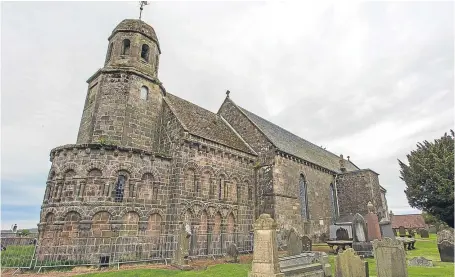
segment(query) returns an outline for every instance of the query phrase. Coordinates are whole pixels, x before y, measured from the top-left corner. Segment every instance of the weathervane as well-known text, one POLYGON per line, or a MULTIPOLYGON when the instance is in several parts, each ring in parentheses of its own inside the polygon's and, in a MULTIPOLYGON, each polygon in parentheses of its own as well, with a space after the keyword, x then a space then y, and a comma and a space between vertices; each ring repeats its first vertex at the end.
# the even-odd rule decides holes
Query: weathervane
POLYGON ((143 6, 147 5, 150 3, 147 1, 140 1, 140 13, 139 20, 141 20, 142 10, 143 10, 143 6))

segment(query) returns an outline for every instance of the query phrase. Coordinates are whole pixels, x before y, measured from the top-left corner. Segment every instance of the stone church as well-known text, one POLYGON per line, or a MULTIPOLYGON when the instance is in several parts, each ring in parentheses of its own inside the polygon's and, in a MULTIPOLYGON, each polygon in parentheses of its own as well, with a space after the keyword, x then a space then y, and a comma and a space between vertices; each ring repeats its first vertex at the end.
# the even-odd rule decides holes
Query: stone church
MULTIPOLYGON (((250 248, 252 224, 261 213, 269 213, 276 221, 280 231, 292 229, 317 241, 326 239, 330 225, 344 215, 367 212, 367 203, 371 202, 379 217, 388 217, 385 189, 380 186, 377 173, 369 169, 361 169, 348 158, 332 153, 284 129, 241 107, 228 94, 216 114, 166 91, 158 77, 159 61, 161 50, 157 35, 151 26, 140 20, 126 19, 119 23, 110 35, 104 67, 95 72, 87 81, 88 87, 76 144, 70 144, 54 148, 50 154, 51 168, 48 176, 39 225, 39 245, 43 256, 54 246, 68 246, 85 245, 86 259, 97 259, 99 255, 112 256, 112 244, 143 244, 142 255, 147 255, 151 251, 172 251, 176 245, 173 239, 180 226, 189 226, 192 237, 192 255, 222 254, 228 242, 236 242, 240 250, 250 248)), ((67 250, 62 250, 60 258, 64 259, 67 250)))

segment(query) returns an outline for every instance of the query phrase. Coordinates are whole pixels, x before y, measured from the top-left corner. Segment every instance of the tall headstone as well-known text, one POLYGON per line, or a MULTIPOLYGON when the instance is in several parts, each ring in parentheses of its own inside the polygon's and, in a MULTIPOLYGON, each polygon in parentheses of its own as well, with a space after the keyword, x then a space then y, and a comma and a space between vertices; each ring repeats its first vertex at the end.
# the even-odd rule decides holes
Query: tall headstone
POLYGON ((368 229, 367 231, 368 237, 368 241, 372 241, 376 239, 381 239, 381 232, 380 230, 378 218, 376 214, 370 212, 365 216, 365 220, 367 224, 368 229))
POLYGON ((352 247, 358 255, 367 256, 367 257, 372 256, 372 244, 368 241, 367 240, 368 238, 367 227, 364 219, 359 213, 355 214, 352 220, 353 240, 352 247))
POLYGON ((295 231, 296 230, 292 229, 291 230, 288 237, 287 244, 287 254, 290 256, 296 255, 302 253, 302 242, 299 236, 295 231))
POLYGON ((397 240, 393 240, 389 238, 385 238, 382 240, 374 240, 373 243, 374 255, 376 262, 376 267, 377 277, 408 277, 408 274, 406 260, 406 254, 404 248, 403 243, 397 240))
POLYGON ((353 239, 354 242, 363 242, 367 241, 368 236, 367 233, 367 229, 366 224, 364 219, 359 213, 355 214, 352 221, 353 239))
POLYGON ((284 273, 280 273, 276 235, 276 231, 277 225, 269 214, 261 214, 254 224, 254 247, 252 267, 251 271, 248 273, 248 277, 284 277, 284 273))
POLYGON ((336 262, 335 277, 366 277, 365 263, 360 257, 356 255, 354 250, 351 248, 339 253, 336 257, 336 262))
POLYGON ((404 226, 399 226, 399 236, 401 237, 405 237, 406 235, 406 228, 405 230, 404 226))
POLYGON ((437 233, 437 243, 441 261, 444 262, 454 262, 454 230, 451 228, 447 228, 437 233))
POLYGON ((188 260, 190 245, 191 229, 187 226, 189 225, 185 225, 181 222, 180 221, 179 227, 177 231, 177 247, 176 249, 173 263, 176 265, 181 266, 186 265, 188 264, 188 260))

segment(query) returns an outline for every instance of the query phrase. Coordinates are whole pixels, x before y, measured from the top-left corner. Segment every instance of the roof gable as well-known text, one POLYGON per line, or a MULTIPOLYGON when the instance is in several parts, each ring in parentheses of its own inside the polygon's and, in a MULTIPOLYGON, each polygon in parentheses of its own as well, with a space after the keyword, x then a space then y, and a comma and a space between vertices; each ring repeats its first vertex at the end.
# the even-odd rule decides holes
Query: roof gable
POLYGON ((399 228, 401 225, 405 228, 425 228, 426 226, 423 216, 420 214, 409 214, 407 215, 393 215, 392 218, 392 228, 399 228))
POLYGON ((165 99, 166 103, 170 106, 172 111, 182 125, 185 130, 192 134, 218 143, 243 152, 255 155, 256 154, 240 137, 226 121, 220 116, 203 108, 188 101, 171 94, 167 92, 165 99))

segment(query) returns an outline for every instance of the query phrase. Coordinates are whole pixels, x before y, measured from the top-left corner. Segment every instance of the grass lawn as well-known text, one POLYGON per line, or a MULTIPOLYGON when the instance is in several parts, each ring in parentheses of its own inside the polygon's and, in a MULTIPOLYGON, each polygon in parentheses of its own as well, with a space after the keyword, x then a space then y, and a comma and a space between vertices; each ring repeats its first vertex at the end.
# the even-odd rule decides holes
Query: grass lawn
MULTIPOLYGON (((236 277, 247 276, 251 266, 250 264, 219 264, 208 267, 206 270, 196 271, 182 271, 178 270, 150 269, 124 270, 95 273, 79 275, 85 277, 137 277, 154 276, 158 277, 163 276, 188 277, 198 276, 205 277, 236 277)), ((418 267, 408 267, 409 277, 441 277, 454 276, 454 267, 453 263, 444 263, 439 261, 439 255, 436 243, 436 235, 431 234, 429 239, 416 239, 415 250, 406 251, 407 260, 417 256, 423 256, 433 261, 434 267, 430 268, 418 267)), ((374 258, 368 258, 370 275, 372 277, 376 276, 376 266, 374 258)), ((336 255, 329 255, 333 273, 335 269, 334 264, 336 255)), ((325 245, 314 245, 319 250, 330 249, 325 245)))
POLYGON ((29 267, 32 261, 34 250, 34 245, 25 245, 23 246, 7 246, 7 250, 2 251, 0 252, 1 266, 3 268, 11 267, 14 268, 22 267, 23 268, 29 267))

